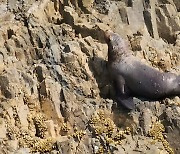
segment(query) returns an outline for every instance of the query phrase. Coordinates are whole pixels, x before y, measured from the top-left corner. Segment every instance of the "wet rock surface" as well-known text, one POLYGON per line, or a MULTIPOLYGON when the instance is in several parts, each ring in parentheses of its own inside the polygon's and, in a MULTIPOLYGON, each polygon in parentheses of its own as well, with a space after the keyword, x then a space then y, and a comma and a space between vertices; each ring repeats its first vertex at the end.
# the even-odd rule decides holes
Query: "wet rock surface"
POLYGON ((133 51, 135 56, 140 57, 144 63, 162 71, 170 71, 180 75, 180 4, 178 0, 167 1, 161 0, 138 1, 90 0, 25 0, 0 0, 0 7, 0 124, 0 153, 72 153, 164 153, 180 153, 179 144, 180 146, 180 99, 178 96, 157 101, 145 100, 142 98, 133 98, 136 105, 136 109, 132 111, 128 111, 114 101, 114 90, 109 79, 109 74, 106 67, 107 61, 107 45, 104 39, 103 32, 109 29, 120 34, 129 44, 129 48, 133 51))

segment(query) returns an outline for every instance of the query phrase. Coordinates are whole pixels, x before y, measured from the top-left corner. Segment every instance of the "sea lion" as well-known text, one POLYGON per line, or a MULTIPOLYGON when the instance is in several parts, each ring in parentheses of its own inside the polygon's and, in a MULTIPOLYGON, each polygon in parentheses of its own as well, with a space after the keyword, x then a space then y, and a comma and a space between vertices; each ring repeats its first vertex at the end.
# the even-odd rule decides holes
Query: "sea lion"
POLYGON ((134 109, 135 106, 133 100, 133 96, 139 96, 150 99, 159 99, 170 96, 174 95, 180 95, 180 75, 178 75, 171 73, 160 72, 154 68, 140 62, 141 61, 137 57, 133 56, 132 51, 128 49, 127 42, 119 35, 110 31, 105 31, 105 39, 108 45, 108 66, 109 74, 111 75, 111 79, 113 80, 116 93, 117 101, 124 105, 127 109, 134 109))

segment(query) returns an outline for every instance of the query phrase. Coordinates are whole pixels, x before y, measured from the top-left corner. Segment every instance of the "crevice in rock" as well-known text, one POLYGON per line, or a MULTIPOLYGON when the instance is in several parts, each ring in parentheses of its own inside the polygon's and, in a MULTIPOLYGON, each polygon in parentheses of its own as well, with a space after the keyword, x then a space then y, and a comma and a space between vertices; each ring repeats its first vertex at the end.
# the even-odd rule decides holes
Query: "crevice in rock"
POLYGON ((43 48, 43 43, 42 43, 40 38, 38 37, 37 36, 36 40, 39 48, 43 48))
POLYGON ((9 85, 10 87, 8 78, 4 76, 0 76, 0 85, 1 93, 7 98, 11 99, 12 98, 12 94, 10 90, 9 89, 9 85))
POLYGON ((133 5, 133 0, 128 0, 127 6, 130 7, 134 6, 133 5))
POLYGON ((122 22, 129 25, 128 16, 125 8, 120 8, 119 11, 120 17, 121 15, 122 22))
POLYGON ((104 36, 104 31, 103 31, 97 27, 91 28, 93 29, 89 29, 87 28, 82 26, 82 27, 78 25, 74 25, 73 28, 74 29, 75 29, 76 34, 79 34, 80 33, 83 38, 86 37, 90 36, 94 39, 97 40, 102 43, 105 43, 104 36))
POLYGON ((176 40, 175 36, 173 34, 172 28, 170 24, 169 26, 168 20, 162 9, 163 8, 156 8, 157 20, 157 24, 159 36, 163 39, 164 39, 169 43, 174 44, 176 40))
POLYGON ((30 41, 33 47, 35 45, 33 39, 32 33, 29 26, 28 19, 29 18, 25 17, 23 18, 24 24, 24 26, 27 28, 30 39, 30 41))
POLYGON ((85 14, 90 14, 92 13, 83 6, 83 2, 82 1, 84 0, 78 0, 78 5, 85 14))
POLYGON ((143 13, 145 24, 149 33, 152 38, 153 36, 153 30, 151 18, 151 15, 149 11, 145 10, 144 12, 143 10, 143 13))
POLYGON ((37 66, 35 69, 35 73, 37 74, 37 78, 40 83, 44 80, 42 69, 42 67, 41 66, 37 66))
POLYGON ((7 29, 8 39, 11 39, 12 35, 15 35, 14 31, 12 29, 8 29, 8 31, 7 29))
POLYGON ((107 99, 105 98, 110 98, 111 95, 110 88, 109 86, 106 86, 110 84, 109 74, 107 69, 106 62, 105 60, 98 57, 93 57, 93 58, 89 60, 89 67, 93 74, 95 78, 98 85, 98 87, 100 90, 100 95, 101 97, 107 99))

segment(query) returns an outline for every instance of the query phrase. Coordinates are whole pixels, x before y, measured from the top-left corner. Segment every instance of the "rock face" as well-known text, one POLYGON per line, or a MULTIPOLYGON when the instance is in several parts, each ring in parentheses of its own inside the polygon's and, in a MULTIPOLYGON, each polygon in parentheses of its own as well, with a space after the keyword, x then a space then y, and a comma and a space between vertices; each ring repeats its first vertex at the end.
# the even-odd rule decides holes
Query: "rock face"
POLYGON ((156 68, 163 71, 171 71, 180 75, 180 5, 179 0, 151 0, 147 1, 139 0, 134 1, 94 0, 39 0, 1 0, 0 3, 0 153, 74 153, 170 153, 180 153, 179 145, 180 143, 179 135, 180 129, 180 99, 178 96, 158 101, 149 101, 138 98, 134 98, 136 103, 136 110, 129 112, 124 109, 113 100, 114 96, 114 90, 108 77, 108 72, 106 67, 107 55, 107 46, 104 39, 104 31, 110 29, 122 35, 127 41, 135 56, 141 57, 143 62, 156 68))

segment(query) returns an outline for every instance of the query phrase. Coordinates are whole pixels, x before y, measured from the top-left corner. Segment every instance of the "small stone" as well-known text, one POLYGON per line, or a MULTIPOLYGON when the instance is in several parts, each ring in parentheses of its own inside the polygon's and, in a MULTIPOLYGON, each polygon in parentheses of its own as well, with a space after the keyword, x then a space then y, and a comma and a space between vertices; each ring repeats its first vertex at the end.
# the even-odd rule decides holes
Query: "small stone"
POLYGON ((73 153, 73 150, 76 150, 74 149, 76 144, 73 140, 73 138, 68 139, 67 137, 62 137, 58 139, 56 145, 57 143, 57 148, 59 152, 60 150, 60 153, 64 154, 68 153, 66 154, 70 153, 73 153))
POLYGON ((153 115, 150 109, 145 108, 144 110, 143 108, 142 114, 140 118, 140 124, 143 129, 145 135, 149 135, 148 134, 151 128, 152 124, 153 120, 152 122, 153 115))

